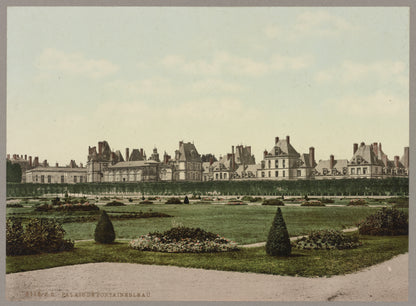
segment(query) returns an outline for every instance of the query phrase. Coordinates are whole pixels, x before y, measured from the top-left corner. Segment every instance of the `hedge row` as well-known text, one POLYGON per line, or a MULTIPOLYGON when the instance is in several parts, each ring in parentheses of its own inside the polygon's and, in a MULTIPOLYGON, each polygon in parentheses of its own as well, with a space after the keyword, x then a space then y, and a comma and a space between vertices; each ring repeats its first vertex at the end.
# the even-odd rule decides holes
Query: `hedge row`
POLYGON ((43 184, 21 183, 7 183, 7 197, 40 196, 44 194, 62 194, 66 191, 72 194, 139 193, 149 195, 182 195, 186 194, 205 195, 209 195, 214 193, 224 195, 248 195, 252 196, 265 195, 284 196, 288 195, 293 196, 303 196, 306 194, 312 196, 367 196, 376 195, 387 196, 396 195, 400 196, 409 194, 409 182, 408 178, 388 178, 386 179, 351 179, 329 180, 308 180, 286 181, 221 181, 199 182, 152 182, 130 183, 89 183, 67 184, 43 184))

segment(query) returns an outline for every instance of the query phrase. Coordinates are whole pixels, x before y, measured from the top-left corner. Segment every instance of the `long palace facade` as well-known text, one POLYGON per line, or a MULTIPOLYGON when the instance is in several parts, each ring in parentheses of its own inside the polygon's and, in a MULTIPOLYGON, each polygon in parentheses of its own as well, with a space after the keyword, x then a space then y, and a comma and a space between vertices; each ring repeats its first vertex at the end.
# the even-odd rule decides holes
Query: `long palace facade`
MULTIPOLYGON (((146 182, 169 181, 268 180, 306 180, 370 178, 409 177, 409 147, 405 147, 402 157, 396 156, 391 161, 383 151, 381 143, 354 143, 352 147, 352 157, 348 159, 337 159, 331 154, 328 160, 315 161, 315 147, 310 147, 308 153, 300 153, 291 145, 290 136, 283 138, 275 137, 272 149, 263 151, 263 159, 257 164, 251 151, 251 147, 239 145, 231 147, 231 153, 224 154, 218 161, 212 154, 204 155, 199 154, 193 143, 180 141, 173 157, 166 153, 160 158, 156 147, 148 158, 143 149, 132 149, 126 148, 124 156, 119 150, 113 151, 106 141, 99 142, 97 146, 89 147, 86 167, 76 165, 74 161, 64 167, 50 167, 47 162, 31 164, 24 172, 24 180, 29 183, 62 183, 97 182, 129 182, 133 183, 146 182)), ((11 162, 23 163, 13 155, 11 162)))

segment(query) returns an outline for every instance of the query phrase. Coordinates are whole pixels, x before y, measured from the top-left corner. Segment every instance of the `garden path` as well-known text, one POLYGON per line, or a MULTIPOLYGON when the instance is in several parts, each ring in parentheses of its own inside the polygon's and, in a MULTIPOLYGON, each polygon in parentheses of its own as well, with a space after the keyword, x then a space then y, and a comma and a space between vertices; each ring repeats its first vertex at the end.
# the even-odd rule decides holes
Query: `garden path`
POLYGON ((320 278, 310 278, 221 271, 165 266, 119 263, 92 263, 10 274, 6 275, 6 294, 9 299, 15 301, 88 301, 97 300, 116 301, 120 300, 127 301, 155 301, 293 301, 406 301, 408 297, 408 254, 402 254, 382 263, 351 274, 320 278))

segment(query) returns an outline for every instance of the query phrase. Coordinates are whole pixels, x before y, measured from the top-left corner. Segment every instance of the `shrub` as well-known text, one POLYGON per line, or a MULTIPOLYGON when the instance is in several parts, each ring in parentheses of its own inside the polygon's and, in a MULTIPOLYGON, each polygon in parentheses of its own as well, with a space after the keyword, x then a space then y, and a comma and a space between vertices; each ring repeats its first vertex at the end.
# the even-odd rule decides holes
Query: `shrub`
POLYGON ((114 230, 113 225, 106 212, 102 211, 100 218, 98 221, 95 231, 94 236, 95 241, 99 243, 106 244, 112 243, 115 239, 115 234, 114 230))
POLYGON ((58 205, 62 204, 59 197, 55 197, 57 198, 52 199, 52 205, 58 205))
POLYGON ((145 201, 140 201, 139 204, 153 204, 153 202, 148 200, 143 200, 145 201))
POLYGON ((274 218, 272 225, 269 232, 266 244, 266 254, 273 256, 289 256, 291 253, 291 245, 289 236, 284 219, 283 218, 282 213, 280 207, 279 207, 274 218))
POLYGON ((134 249, 145 251, 151 251, 175 253, 195 253, 218 252, 238 250, 236 243, 219 236, 213 233, 207 232, 199 228, 189 228, 181 226, 178 226, 162 233, 156 232, 141 236, 137 239, 130 242, 130 247, 134 249))
POLYGON ((6 240, 6 254, 9 256, 17 255, 36 254, 44 252, 50 253, 51 252, 56 252, 65 251, 73 249, 74 245, 73 241, 68 240, 64 240, 65 231, 59 223, 52 219, 30 219, 24 229, 20 221, 7 219, 6 240))
POLYGON ((130 198, 128 200, 130 203, 134 201, 132 200, 134 199, 130 198))
POLYGON ((310 249, 308 250, 324 249, 328 250, 335 249, 350 249, 358 247, 363 244, 358 240, 358 235, 345 235, 342 231, 338 230, 317 230, 309 233, 308 236, 297 239, 293 244, 294 247, 298 249, 310 249))
POLYGON ((353 199, 346 205, 349 206, 363 206, 367 205, 367 201, 363 199, 353 199))
POLYGON ((127 205, 123 203, 118 201, 113 200, 113 201, 106 204, 105 206, 125 206, 127 205))
POLYGON ((155 197, 148 197, 148 200, 153 201, 158 199, 155 197))
POLYGON ((311 200, 309 201, 305 201, 300 205, 303 206, 319 206, 321 207, 326 205, 324 204, 320 201, 315 200, 311 200))
POLYGON ((178 198, 176 198, 172 197, 174 198, 170 198, 164 203, 167 204, 182 204, 181 200, 178 198))
POLYGON ((363 235, 387 235, 385 236, 394 235, 408 235, 408 214, 405 213, 394 208, 387 208, 383 207, 380 211, 379 209, 375 214, 369 216, 363 221, 358 224, 359 233, 363 235))
POLYGON ((22 208, 23 206, 22 204, 18 203, 8 203, 7 205, 6 203, 6 208, 22 208))
POLYGON ((183 203, 185 204, 189 204, 189 201, 188 196, 185 196, 184 202, 183 203))
POLYGON ((284 206, 284 204, 281 200, 277 199, 265 199, 262 204, 263 205, 281 206, 284 206))

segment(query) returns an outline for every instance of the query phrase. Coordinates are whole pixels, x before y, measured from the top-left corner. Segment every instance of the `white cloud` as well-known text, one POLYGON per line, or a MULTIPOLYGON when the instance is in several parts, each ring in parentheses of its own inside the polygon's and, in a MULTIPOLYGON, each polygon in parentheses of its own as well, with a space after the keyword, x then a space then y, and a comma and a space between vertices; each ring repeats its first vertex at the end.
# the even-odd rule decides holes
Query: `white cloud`
POLYGON ((235 93, 240 92, 244 90, 243 86, 236 82, 230 82, 219 79, 203 79, 205 80, 196 81, 192 83, 191 84, 191 90, 195 92, 226 92, 235 93))
POLYGON ((353 96, 345 97, 335 100, 328 101, 329 106, 335 104, 340 112, 348 114, 362 117, 382 115, 383 116, 390 116, 404 114, 408 113, 409 104, 408 100, 397 96, 393 94, 381 91, 379 91, 371 95, 365 96, 353 96))
POLYGON ((350 61, 344 61, 340 66, 332 69, 321 71, 315 74, 315 80, 318 82, 331 82, 331 81, 348 83, 355 82, 359 82, 366 79, 373 80, 379 80, 392 82, 396 82, 402 85, 408 84, 408 70, 402 61, 380 61, 369 63, 362 63, 350 61))
POLYGON ((122 96, 129 95, 127 96, 146 95, 169 95, 175 92, 176 89, 173 86, 170 80, 158 77, 141 80, 132 80, 134 81, 119 80, 113 81, 108 83, 108 89, 112 90, 113 92, 122 96))
POLYGON ((306 36, 318 36, 325 37, 338 35, 350 31, 356 31, 357 27, 352 24, 342 17, 332 14, 326 11, 315 11, 307 11, 299 14, 296 18, 293 25, 285 24, 286 25, 269 24, 264 27, 263 31, 266 37, 270 39, 274 39, 276 38, 288 40, 295 40, 302 39, 306 36))
POLYGON ((165 68, 178 70, 185 73, 200 75, 218 75, 225 74, 247 76, 261 76, 274 71, 281 70, 299 70, 308 67, 312 62, 312 57, 308 56, 284 56, 277 54, 267 60, 257 60, 245 57, 231 55, 226 52, 218 52, 209 60, 186 60, 185 58, 175 55, 169 55, 163 58, 159 63, 165 68))
POLYGON ((100 59, 91 59, 85 58, 81 53, 68 53, 52 48, 45 48, 37 59, 35 65, 40 71, 41 76, 45 76, 51 73, 67 74, 71 75, 82 76, 93 78, 101 78, 112 74, 118 70, 118 66, 106 60, 100 59))

